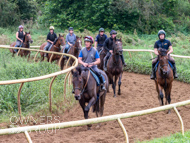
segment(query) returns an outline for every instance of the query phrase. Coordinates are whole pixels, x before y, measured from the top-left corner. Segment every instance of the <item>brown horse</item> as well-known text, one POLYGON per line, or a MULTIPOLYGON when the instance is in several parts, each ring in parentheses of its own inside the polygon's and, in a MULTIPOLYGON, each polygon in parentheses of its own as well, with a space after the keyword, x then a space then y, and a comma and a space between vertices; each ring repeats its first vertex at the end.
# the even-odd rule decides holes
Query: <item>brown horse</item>
MULTIPOLYGON (((76 42, 75 43, 70 49, 67 53, 68 54, 70 54, 78 58, 79 53, 82 48, 82 39, 81 41, 82 36, 80 37, 76 36, 76 42)), ((65 68, 64 67, 64 62, 65 58, 64 58, 61 63, 61 69, 65 68)), ((71 59, 70 61, 70 65, 72 65, 74 61, 74 59, 71 59)), ((66 46, 64 46, 61 51, 63 54, 63 51, 65 47, 66 46)))
MULTIPOLYGON (((30 43, 33 43, 33 41, 31 37, 30 32, 28 34, 26 31, 23 39, 23 44, 20 46, 23 48, 30 48, 30 43)), ((20 50, 19 54, 20 54, 22 58, 23 54, 25 57, 29 54, 29 58, 30 56, 30 51, 22 50, 20 50)), ((16 53, 13 49, 9 49, 11 53, 13 53, 12 57, 13 55, 14 57, 15 52, 16 53)), ((15 42, 11 44, 10 47, 15 47, 16 43, 17 42, 15 42)))
MULTIPOLYGON (((165 104, 170 104, 171 102, 171 95, 172 83, 174 79, 173 75, 173 71, 168 61, 168 58, 167 53, 169 52, 163 49, 159 49, 158 51, 159 55, 158 57, 159 61, 158 67, 156 73, 156 80, 155 78, 156 89, 158 93, 158 98, 161 106, 164 105, 163 99, 164 97, 162 90, 164 89, 165 93, 165 97, 166 99, 165 104)), ((170 110, 167 112, 170 113, 170 110)))
MULTIPOLYGON (((96 112, 96 117, 101 116, 103 115, 105 99, 106 95, 106 91, 100 91, 100 87, 98 86, 97 86, 96 82, 89 69, 90 68, 86 68, 80 67, 79 66, 74 70, 72 72, 73 78, 72 80, 75 97, 76 100, 79 100, 80 106, 82 107, 84 114, 85 119, 88 119, 88 114, 91 106, 93 106, 93 112, 96 112), (88 105, 87 106, 84 104, 88 103, 88 105), (99 93, 99 97, 98 95, 99 93)), ((104 72, 100 70, 101 73, 104 77, 106 81, 105 86, 107 89, 108 91, 108 80, 107 76, 104 72)), ((88 125, 88 129, 90 129, 91 125, 88 125)))
POLYGON ((116 92, 115 94, 116 87, 116 83, 119 76, 118 87, 119 85, 118 94, 119 95, 121 95, 121 91, 120 87, 121 85, 121 81, 123 70, 123 66, 122 61, 120 55, 121 55, 123 51, 122 46, 122 41, 121 39, 119 40, 113 41, 113 53, 110 57, 107 63, 107 69, 106 73, 107 73, 109 79, 109 83, 113 85, 112 86, 114 93, 114 97, 116 97, 116 92))
MULTIPOLYGON (((61 50, 60 46, 64 46, 65 44, 65 42, 64 35, 60 35, 59 33, 59 37, 54 41, 53 45, 50 50, 51 51, 56 52, 60 52, 61 50)), ((52 58, 52 62, 56 60, 59 60, 60 56, 61 55, 56 55, 54 54, 52 58)), ((44 50, 45 45, 46 47, 47 42, 43 43, 40 47, 40 50, 44 50)), ((44 52, 40 52, 40 54, 43 62, 44 58, 44 52)), ((50 58, 52 54, 50 54, 52 53, 48 54, 47 59, 48 63, 50 59, 50 58)))
POLYGON ((100 64, 98 66, 99 69, 103 70, 104 60, 105 55, 106 57, 106 52, 104 48, 102 47, 100 51, 99 50, 100 54, 99 52, 100 60, 100 64))

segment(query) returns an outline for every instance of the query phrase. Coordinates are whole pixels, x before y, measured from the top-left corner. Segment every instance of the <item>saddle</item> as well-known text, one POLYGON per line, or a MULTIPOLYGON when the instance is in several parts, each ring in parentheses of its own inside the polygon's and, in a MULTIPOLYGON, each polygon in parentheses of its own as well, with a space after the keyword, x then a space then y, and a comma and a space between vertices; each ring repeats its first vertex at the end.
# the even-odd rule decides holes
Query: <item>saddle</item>
MULTIPOLYGON (((97 86, 100 86, 100 79, 99 78, 96 74, 91 68, 90 71, 90 72, 94 78, 97 84, 97 86)), ((104 83, 106 82, 104 77, 101 73, 101 75, 103 79, 104 83)))

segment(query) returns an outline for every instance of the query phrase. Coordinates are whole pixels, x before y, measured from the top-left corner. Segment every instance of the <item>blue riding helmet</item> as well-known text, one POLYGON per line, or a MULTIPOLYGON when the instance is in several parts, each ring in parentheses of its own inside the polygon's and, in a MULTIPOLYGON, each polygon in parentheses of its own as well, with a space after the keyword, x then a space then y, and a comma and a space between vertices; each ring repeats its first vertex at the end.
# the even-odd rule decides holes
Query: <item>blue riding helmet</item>
POLYGON ((69 27, 69 31, 72 30, 73 32, 73 27, 69 27))

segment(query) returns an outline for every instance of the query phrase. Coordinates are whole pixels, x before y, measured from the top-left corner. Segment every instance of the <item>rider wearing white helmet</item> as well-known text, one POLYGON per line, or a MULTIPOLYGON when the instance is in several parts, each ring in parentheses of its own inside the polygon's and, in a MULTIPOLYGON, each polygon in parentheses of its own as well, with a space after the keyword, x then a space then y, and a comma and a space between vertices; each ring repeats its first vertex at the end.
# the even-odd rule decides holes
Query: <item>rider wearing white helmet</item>
MULTIPOLYGON (((166 34, 164 30, 159 30, 158 34, 159 40, 155 42, 154 49, 154 53, 157 55, 159 55, 158 50, 160 48, 167 50, 169 50, 168 54, 167 52, 168 58, 168 59, 172 64, 174 68, 173 70, 174 74, 174 78, 178 78, 177 72, 176 69, 175 61, 174 60, 170 55, 173 51, 172 45, 170 41, 166 39, 165 40, 166 34)), ((158 61, 158 56, 153 60, 152 65, 152 73, 150 78, 154 80, 155 78, 155 65, 158 61)))
POLYGON ((104 88, 104 83, 103 78, 98 68, 97 67, 97 66, 100 62, 100 58, 97 50, 93 47, 92 46, 92 45, 94 41, 92 37, 90 36, 86 36, 84 39, 85 47, 80 51, 78 59, 79 63, 83 65, 84 67, 88 67, 92 69, 99 78, 101 83, 101 88, 102 90, 106 90, 105 86, 104 88))
MULTIPOLYGON (((15 47, 21 47, 22 45, 25 33, 23 30, 25 28, 21 25, 20 24, 19 29, 16 33, 16 39, 17 39, 15 47)), ((14 49, 15 52, 18 52, 18 49, 14 49)))
MULTIPOLYGON (((49 29, 50 31, 47 36, 47 40, 46 38, 47 42, 47 44, 44 48, 44 50, 48 51, 51 47, 53 44, 53 43, 57 37, 56 33, 54 33, 54 27, 52 26, 51 25, 49 29)), ((44 53, 44 56, 47 56, 47 53, 44 53)))

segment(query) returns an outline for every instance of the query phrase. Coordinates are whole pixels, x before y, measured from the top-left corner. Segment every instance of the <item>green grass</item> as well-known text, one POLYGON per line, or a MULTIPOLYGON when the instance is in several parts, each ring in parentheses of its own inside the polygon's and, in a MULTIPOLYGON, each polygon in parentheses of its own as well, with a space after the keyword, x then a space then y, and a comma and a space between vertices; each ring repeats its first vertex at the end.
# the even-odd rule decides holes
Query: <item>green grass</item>
POLYGON ((154 139, 150 141, 136 142, 139 143, 190 143, 190 132, 188 131, 187 133, 186 131, 184 137, 181 133, 177 133, 172 135, 168 137, 158 138, 159 139, 154 139))
MULTIPOLYGON (((6 49, 0 49, 0 81, 9 80, 22 79, 26 78, 37 77, 55 72, 59 71, 61 69, 55 64, 51 64, 47 62, 40 62, 36 63, 32 62, 28 62, 26 58, 16 57, 18 56, 12 57, 11 53, 6 49)), ((21 98, 20 96, 21 103, 22 115, 34 114, 37 112, 41 112, 40 116, 45 114, 49 114, 49 85, 52 78, 44 80, 24 83, 21 93, 21 98)), ((0 122, 8 121, 11 116, 18 116, 17 101, 17 97, 18 91, 20 84, 14 84, 10 85, 0 85, 0 122)), ((64 105, 63 94, 64 89, 63 89, 65 74, 63 75, 59 75, 55 80, 52 87, 52 103, 53 113, 60 113, 58 112, 64 113, 65 109, 73 105, 75 102, 74 98, 72 98, 71 94, 71 88, 67 84, 67 89, 70 89, 67 92, 67 98, 72 101, 70 105, 64 105)))

